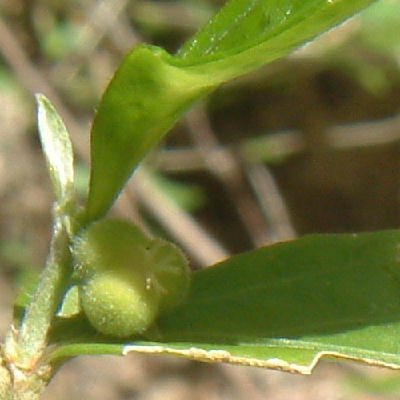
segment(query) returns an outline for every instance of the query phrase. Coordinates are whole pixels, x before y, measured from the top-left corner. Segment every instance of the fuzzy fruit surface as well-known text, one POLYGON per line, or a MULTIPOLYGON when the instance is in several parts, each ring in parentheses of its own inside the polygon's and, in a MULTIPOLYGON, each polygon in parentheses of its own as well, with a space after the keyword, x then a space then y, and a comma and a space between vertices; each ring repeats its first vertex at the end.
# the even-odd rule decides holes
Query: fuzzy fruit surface
POLYGON ((127 337, 144 333, 153 322, 158 312, 158 298, 153 296, 150 291, 138 285, 135 279, 122 279, 114 274, 100 273, 89 280, 79 288, 82 306, 88 319, 94 328, 103 334, 118 337, 127 337))
POLYGON ((104 219, 94 223, 74 237, 72 249, 75 267, 74 276, 78 283, 82 307, 92 325, 101 333, 118 337, 126 337, 145 332, 152 324, 159 313, 164 313, 172 309, 184 299, 190 284, 190 274, 185 257, 176 246, 164 240, 149 238, 134 225, 126 221, 115 219, 104 219))

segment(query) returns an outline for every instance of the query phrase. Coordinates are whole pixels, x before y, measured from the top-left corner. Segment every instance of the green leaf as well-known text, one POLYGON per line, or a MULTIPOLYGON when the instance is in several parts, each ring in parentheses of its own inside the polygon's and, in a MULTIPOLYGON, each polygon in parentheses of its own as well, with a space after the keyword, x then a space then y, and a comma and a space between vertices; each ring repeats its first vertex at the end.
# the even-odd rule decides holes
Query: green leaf
POLYGON ((195 100, 211 88, 206 77, 200 77, 170 64, 171 55, 158 48, 143 45, 136 48, 124 58, 106 91, 100 103, 93 125, 91 135, 91 168, 90 189, 87 206, 87 217, 88 221, 101 217, 108 209, 134 168, 151 147, 155 145, 191 104, 195 100))
POLYGON ((219 12, 213 20, 185 45, 175 57, 156 47, 141 45, 129 53, 122 62, 100 102, 91 133, 91 174, 89 194, 86 209, 86 223, 105 214, 134 169, 150 148, 158 142, 191 104, 223 82, 255 69, 281 56, 342 21, 374 0, 232 0, 219 12))
MULTIPOLYGON (((277 244, 241 254, 211 267, 194 273, 192 287, 187 300, 170 314, 159 319, 157 327, 147 334, 149 341, 134 341, 130 343, 106 343, 106 338, 90 336, 88 328, 82 330, 80 343, 71 343, 71 347, 59 346, 51 356, 55 358, 81 352, 110 352, 111 346, 117 354, 131 351, 174 354, 199 360, 231 362, 246 365, 254 365, 309 374, 321 356, 331 356, 400 369, 400 230, 361 234, 312 235, 293 241, 277 244)), ((66 328, 61 326, 52 341, 74 341, 65 337, 66 328)))
POLYGON ((72 200, 74 195, 74 188, 73 183, 74 179, 73 168, 73 152, 72 147, 68 133, 64 124, 57 112, 48 99, 43 94, 37 94, 36 97, 38 105, 38 120, 39 132, 43 150, 46 159, 47 165, 52 183, 54 194, 59 205, 65 204, 72 200))
POLYGON ((63 299, 60 307, 56 315, 62 318, 69 318, 73 317, 81 312, 81 306, 79 296, 78 286, 74 285, 69 287, 66 292, 63 299))
POLYGON ((213 59, 226 57, 253 48, 259 51, 258 46, 265 44, 267 49, 272 49, 271 43, 266 44, 272 39, 278 44, 275 48, 285 52, 290 47, 300 44, 307 38, 309 39, 346 18, 373 2, 373 0, 246 0, 231 0, 192 38, 184 44, 178 53, 183 58, 198 58, 211 55, 213 59))
POLYGON ((173 179, 161 173, 154 171, 149 171, 149 177, 158 188, 170 199, 181 208, 188 211, 195 211, 201 208, 207 201, 205 192, 201 186, 193 183, 183 182, 173 179))
POLYGON ((181 59, 179 65, 190 66, 193 71, 212 74, 214 81, 223 82, 255 69, 286 54, 332 27, 342 22, 376 0, 231 0, 217 13, 213 19, 190 40, 183 45, 177 56, 181 59))

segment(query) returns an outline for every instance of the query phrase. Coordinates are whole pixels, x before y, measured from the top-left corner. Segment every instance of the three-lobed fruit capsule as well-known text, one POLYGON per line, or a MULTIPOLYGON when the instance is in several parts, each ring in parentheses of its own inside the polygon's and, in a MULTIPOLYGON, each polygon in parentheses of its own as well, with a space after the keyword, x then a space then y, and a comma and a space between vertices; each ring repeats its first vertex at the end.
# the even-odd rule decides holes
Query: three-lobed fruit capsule
POLYGON ((158 315, 172 309, 184 299, 190 284, 190 274, 185 257, 177 247, 163 239, 149 239, 134 225, 126 221, 115 219, 104 219, 93 223, 74 237, 72 243, 72 250, 75 266, 74 277, 78 281, 81 304, 88 319, 95 329, 104 334, 117 337, 125 337, 142 334, 151 326, 158 315))

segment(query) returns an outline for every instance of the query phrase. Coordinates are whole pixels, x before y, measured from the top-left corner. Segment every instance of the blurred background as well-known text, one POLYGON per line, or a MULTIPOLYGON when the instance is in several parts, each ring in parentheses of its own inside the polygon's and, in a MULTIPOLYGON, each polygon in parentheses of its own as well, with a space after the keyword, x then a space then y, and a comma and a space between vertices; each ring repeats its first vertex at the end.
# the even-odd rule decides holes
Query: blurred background
MULTIPOLYGON (((223 86, 189 112, 158 148, 149 155, 114 207, 113 213, 134 220, 150 233, 167 237, 185 249, 194 269, 207 266, 235 253, 312 232, 347 232, 399 228, 400 218, 400 0, 381 0, 361 14, 283 59, 223 86)), ((63 117, 72 136, 76 152, 76 172, 79 193, 84 199, 88 172, 88 133, 92 116, 100 96, 122 56, 133 46, 143 41, 162 46, 172 53, 223 4, 223 0, 85 0, 0 0, 0 335, 4 334, 10 321, 11 304, 18 287, 36 275, 45 260, 50 230, 50 208, 52 200, 49 182, 37 135, 33 92, 43 92, 49 97, 63 117)), ((57 375, 44 396, 44 400, 91 399, 116 400, 123 399, 158 400, 205 399, 378 400, 399 399, 400 373, 365 367, 350 363, 322 362, 311 377, 294 376, 283 373, 243 367, 205 364, 161 356, 130 356, 125 358, 113 357, 80 357, 66 364, 57 375)))

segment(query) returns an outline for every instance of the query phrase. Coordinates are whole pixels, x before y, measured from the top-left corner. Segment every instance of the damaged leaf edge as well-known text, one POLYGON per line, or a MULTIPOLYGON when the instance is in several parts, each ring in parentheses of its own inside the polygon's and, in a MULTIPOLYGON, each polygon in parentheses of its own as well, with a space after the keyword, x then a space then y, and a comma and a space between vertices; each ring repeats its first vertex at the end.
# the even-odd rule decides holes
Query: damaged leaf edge
POLYGON ((123 346, 122 353, 124 356, 132 352, 150 354, 163 354, 179 356, 203 362, 221 362, 245 366, 259 367, 300 374, 305 375, 310 375, 322 357, 330 357, 352 361, 362 362, 370 366, 384 367, 397 370, 400 370, 400 365, 376 360, 368 358, 352 356, 333 351, 319 351, 308 365, 300 365, 277 358, 272 358, 264 360, 256 358, 235 356, 231 355, 231 353, 225 350, 207 350, 195 347, 181 350, 159 345, 153 346, 131 345, 123 346))

